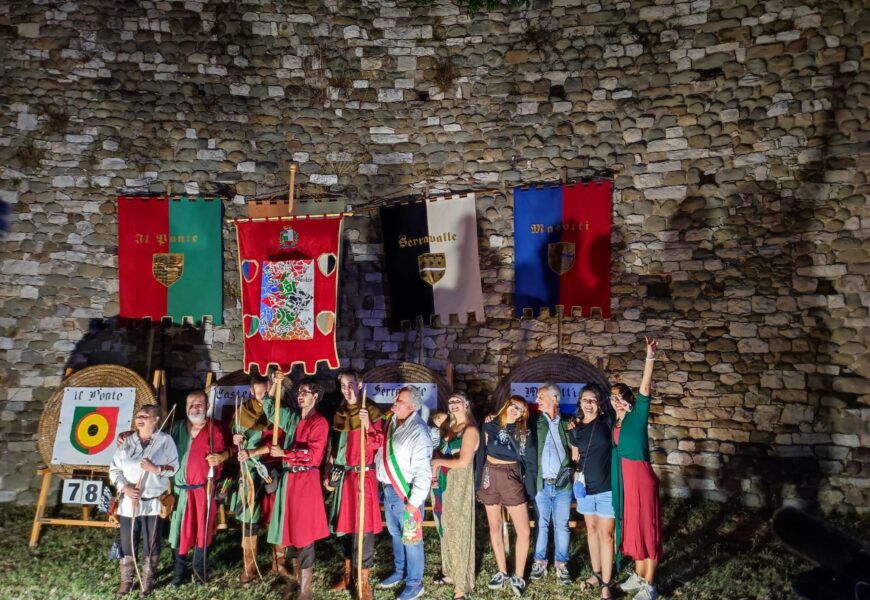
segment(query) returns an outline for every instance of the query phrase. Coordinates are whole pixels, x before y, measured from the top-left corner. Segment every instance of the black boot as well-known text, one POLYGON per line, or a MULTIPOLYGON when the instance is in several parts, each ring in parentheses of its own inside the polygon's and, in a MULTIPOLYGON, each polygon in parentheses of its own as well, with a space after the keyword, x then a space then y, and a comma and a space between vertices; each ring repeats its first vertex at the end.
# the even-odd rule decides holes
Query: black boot
POLYGON ((206 571, 206 548, 194 547, 193 564, 194 578, 196 583, 205 583, 208 581, 207 577, 208 573, 206 571))
POLYGON ((180 556, 177 551, 173 551, 174 564, 173 577, 171 581, 171 586, 178 587, 183 585, 189 583, 190 579, 187 560, 187 556, 180 556))

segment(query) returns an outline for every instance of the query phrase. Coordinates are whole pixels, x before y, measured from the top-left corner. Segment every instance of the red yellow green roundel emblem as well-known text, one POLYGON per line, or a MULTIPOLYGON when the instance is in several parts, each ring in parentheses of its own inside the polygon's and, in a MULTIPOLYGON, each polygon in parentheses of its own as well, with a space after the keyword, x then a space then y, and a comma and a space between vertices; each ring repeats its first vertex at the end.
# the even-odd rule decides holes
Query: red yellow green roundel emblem
POLYGON ((94 455, 106 449, 114 439, 118 417, 119 407, 76 407, 74 412, 70 438, 73 447, 83 454, 94 455))

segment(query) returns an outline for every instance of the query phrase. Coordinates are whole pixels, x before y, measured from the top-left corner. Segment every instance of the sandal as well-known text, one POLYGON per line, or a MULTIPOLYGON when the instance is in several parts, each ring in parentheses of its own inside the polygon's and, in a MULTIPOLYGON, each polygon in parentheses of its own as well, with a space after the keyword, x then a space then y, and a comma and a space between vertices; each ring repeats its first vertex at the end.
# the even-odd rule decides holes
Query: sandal
POLYGON ((446 576, 441 575, 434 579, 434 583, 438 586, 446 586, 453 585, 453 581, 446 576))
POLYGON ((613 600, 613 594, 611 588, 611 581, 605 582, 599 578, 600 582, 600 598, 603 600, 613 600))
POLYGON ((591 591, 598 587, 605 585, 601 576, 601 572, 593 572, 593 574, 587 579, 580 582, 580 591, 591 591))

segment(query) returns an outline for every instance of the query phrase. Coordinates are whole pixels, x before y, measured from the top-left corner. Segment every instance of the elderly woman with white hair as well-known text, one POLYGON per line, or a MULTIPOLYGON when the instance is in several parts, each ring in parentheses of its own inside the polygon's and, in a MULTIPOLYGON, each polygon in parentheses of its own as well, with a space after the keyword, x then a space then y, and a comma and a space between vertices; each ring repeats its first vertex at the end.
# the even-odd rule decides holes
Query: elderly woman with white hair
POLYGON ((419 414, 422 403, 422 393, 411 385, 399 390, 392 408, 392 415, 386 426, 385 439, 375 458, 378 480, 383 484, 385 516, 393 547, 394 572, 380 582, 380 588, 393 588, 405 580, 405 586, 398 600, 414 600, 424 593, 422 581, 424 565, 424 551, 422 541, 422 518, 423 506, 431 485, 431 469, 432 443, 428 426, 419 414))

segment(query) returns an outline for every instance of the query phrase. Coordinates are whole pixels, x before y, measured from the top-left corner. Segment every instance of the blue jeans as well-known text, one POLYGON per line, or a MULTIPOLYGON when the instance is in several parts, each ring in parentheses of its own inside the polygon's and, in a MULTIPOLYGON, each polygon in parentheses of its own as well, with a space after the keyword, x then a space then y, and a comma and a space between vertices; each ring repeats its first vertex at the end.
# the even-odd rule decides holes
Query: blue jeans
POLYGON ((402 530, 404 510, 404 503, 391 485, 387 484, 384 487, 384 507, 387 527, 392 539, 394 563, 395 572, 404 575, 406 580, 406 586, 422 585, 422 580, 424 568, 424 548, 423 544, 404 545, 402 537, 402 530))
POLYGON ((570 536, 569 527, 570 507, 573 495, 570 488, 559 491, 551 484, 544 484, 543 489, 536 494, 535 501, 537 516, 536 531, 537 529, 534 557, 535 561, 546 561, 550 526, 553 525, 555 545, 555 562, 566 563, 569 559, 569 548, 570 536))

